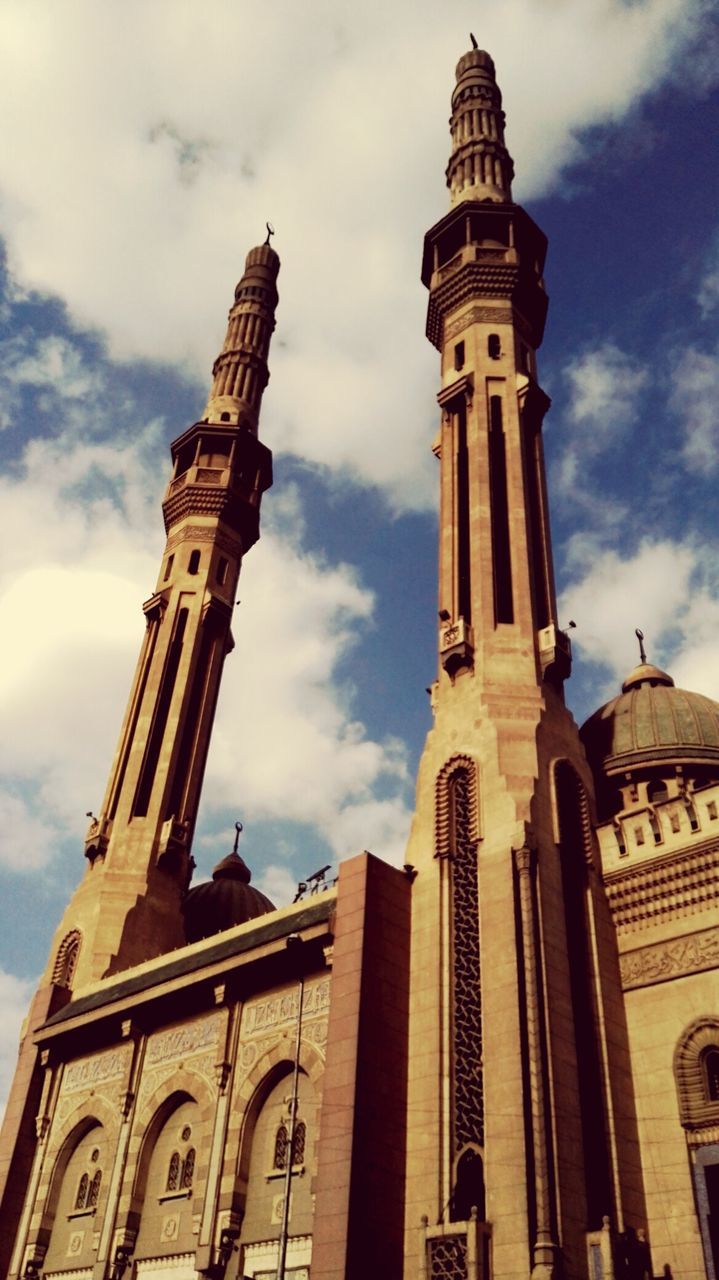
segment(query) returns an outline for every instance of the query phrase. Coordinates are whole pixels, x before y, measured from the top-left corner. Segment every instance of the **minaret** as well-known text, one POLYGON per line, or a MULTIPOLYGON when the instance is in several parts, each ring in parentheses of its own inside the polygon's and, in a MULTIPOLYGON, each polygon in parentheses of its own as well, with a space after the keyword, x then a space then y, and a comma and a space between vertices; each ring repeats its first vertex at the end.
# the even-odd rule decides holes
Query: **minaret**
POLYGON ((74 991, 106 974, 136 964, 184 943, 180 903, 193 867, 190 850, 224 659, 233 644, 230 627, 242 557, 258 539, 261 495, 272 483, 271 453, 257 438, 260 404, 268 378, 267 357, 275 320, 279 260, 267 237, 266 243, 251 250, 230 311, 225 343, 214 364, 212 387, 203 417, 172 443, 173 473, 162 504, 167 538, 155 592, 144 605, 146 628, 127 709, 102 806, 91 823, 85 843, 86 872, 65 913, 54 939, 46 979, 67 979, 71 968, 74 991))
POLYGON ((440 465, 438 676, 431 692, 434 721, 422 756, 407 861, 418 872, 413 888, 406 1275, 470 1276, 477 1257, 491 1248, 493 1275, 586 1276, 591 1248, 606 1249, 610 1232, 643 1225, 640 1179, 617 963, 591 824, 592 782, 575 725, 563 702, 563 683, 570 670, 570 642, 557 623, 541 433, 549 400, 537 381, 536 351, 541 344, 547 308, 543 276, 547 238, 511 196, 513 165, 504 140, 504 115, 492 58, 475 47, 458 61, 450 125, 453 148, 446 174, 451 208, 426 236, 421 278, 429 290, 427 334, 441 356, 440 427, 433 448, 440 465))

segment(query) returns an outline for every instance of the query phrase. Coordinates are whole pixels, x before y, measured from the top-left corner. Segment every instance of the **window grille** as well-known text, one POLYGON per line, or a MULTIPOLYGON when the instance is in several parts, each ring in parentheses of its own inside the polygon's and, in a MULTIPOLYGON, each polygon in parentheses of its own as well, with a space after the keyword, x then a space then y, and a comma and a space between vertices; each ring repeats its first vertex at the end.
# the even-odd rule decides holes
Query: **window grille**
POLYGON ((98 1202, 102 1176, 101 1171, 97 1170, 89 1185, 86 1204, 88 1208, 93 1208, 97 1206, 98 1202))
POLYGON ((167 1191, 179 1190, 180 1168, 180 1156, 178 1151, 172 1153, 169 1164, 167 1182, 167 1191))
POLYGON ((293 1140, 292 1161, 293 1165, 298 1165, 304 1163, 306 1140, 306 1126, 304 1121, 299 1121, 296 1125, 293 1140))
POLYGON ((182 1185, 183 1189, 191 1189, 193 1182, 195 1163, 195 1149, 190 1147, 185 1158, 182 1174, 182 1185))
POLYGON ((276 1169, 284 1169, 286 1165, 288 1149, 288 1131, 286 1126, 283 1122, 278 1128, 275 1139, 273 1166, 276 1169))
POLYGON ((89 1178, 87 1173, 83 1173, 79 1183, 75 1203, 75 1210, 83 1210, 86 1206, 88 1196, 89 1178))

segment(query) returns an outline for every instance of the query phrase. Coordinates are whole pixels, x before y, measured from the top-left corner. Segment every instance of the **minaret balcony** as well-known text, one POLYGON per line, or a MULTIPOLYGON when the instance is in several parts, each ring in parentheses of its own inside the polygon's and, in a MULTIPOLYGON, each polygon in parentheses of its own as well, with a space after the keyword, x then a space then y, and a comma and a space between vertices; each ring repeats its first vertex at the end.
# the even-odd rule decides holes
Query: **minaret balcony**
POLYGON ((250 431, 242 429, 234 433, 226 464, 222 466, 207 464, 199 448, 195 459, 170 481, 163 505, 166 531, 188 516, 206 516, 221 519, 240 532, 245 550, 257 540, 259 512, 262 493, 272 485, 272 452, 250 431))
POLYGON ((104 858, 107 852, 112 831, 112 819, 103 817, 97 818, 93 817, 84 842, 84 855, 92 864, 99 858, 104 858))
POLYGON ((542 678, 554 683, 566 680, 571 672, 571 643, 568 635, 553 623, 538 631, 538 646, 542 678))
POLYGON ((189 879, 189 824, 185 821, 179 821, 174 816, 164 822, 160 835, 157 866, 171 875, 180 875, 189 879))
POLYGON ((503 264, 515 267, 519 264, 519 257, 516 248, 499 244, 495 245, 482 245, 470 244, 465 246, 446 263, 432 274, 430 288, 434 288, 443 283, 468 263, 503 264))
POLYGON ((472 1208, 469 1220, 449 1222, 431 1226, 427 1218, 423 1216, 421 1228, 422 1275, 431 1277, 440 1276, 460 1277, 464 1280, 490 1280, 491 1225, 478 1219, 477 1208, 472 1208))
POLYGON ((472 627, 464 618, 460 617, 453 621, 443 620, 439 634, 439 645, 440 659, 444 669, 452 679, 461 669, 472 668, 474 661, 474 639, 472 627))
POLYGON ((187 485, 200 484, 221 487, 229 487, 231 479, 231 467, 222 467, 193 466, 170 483, 168 490, 170 496, 187 485))

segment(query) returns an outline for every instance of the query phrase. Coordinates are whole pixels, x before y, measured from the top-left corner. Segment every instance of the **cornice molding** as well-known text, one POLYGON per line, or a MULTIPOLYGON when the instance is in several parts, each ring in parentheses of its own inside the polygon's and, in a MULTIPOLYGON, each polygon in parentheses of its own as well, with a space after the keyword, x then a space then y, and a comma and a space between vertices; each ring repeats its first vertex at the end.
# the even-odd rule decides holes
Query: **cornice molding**
POLYGON ((604 880, 607 897, 614 924, 620 934, 646 928, 669 916, 685 916, 708 910, 715 906, 719 896, 719 845, 713 841, 661 859, 656 859, 606 875, 604 880))

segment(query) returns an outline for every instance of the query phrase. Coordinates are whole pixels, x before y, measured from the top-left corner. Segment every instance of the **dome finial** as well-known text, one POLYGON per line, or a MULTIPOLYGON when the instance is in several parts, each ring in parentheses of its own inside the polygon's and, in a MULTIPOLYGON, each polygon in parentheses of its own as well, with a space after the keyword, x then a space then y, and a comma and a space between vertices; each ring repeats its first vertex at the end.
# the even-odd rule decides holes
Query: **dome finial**
POLYGON ((635 635, 638 639, 640 652, 640 663, 645 665, 647 661, 646 652, 644 646, 644 633, 639 628, 635 628, 635 635))
POLYGON ((270 247, 270 241, 272 236, 276 234, 273 224, 269 220, 266 223, 267 237, 263 244, 270 247))
POLYGON ((476 50, 479 48, 478 43, 473 33, 470 31, 470 37, 472 48, 476 50))
POLYGON ((234 825, 235 825, 235 831, 236 833, 232 852, 236 855, 238 852, 239 837, 243 830, 243 825, 241 821, 237 821, 234 825))

